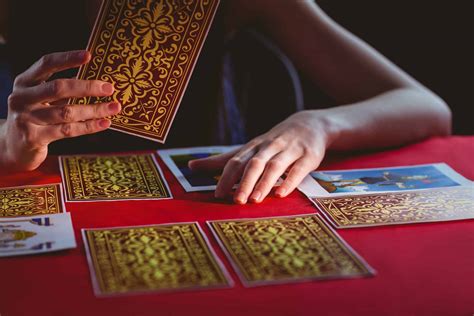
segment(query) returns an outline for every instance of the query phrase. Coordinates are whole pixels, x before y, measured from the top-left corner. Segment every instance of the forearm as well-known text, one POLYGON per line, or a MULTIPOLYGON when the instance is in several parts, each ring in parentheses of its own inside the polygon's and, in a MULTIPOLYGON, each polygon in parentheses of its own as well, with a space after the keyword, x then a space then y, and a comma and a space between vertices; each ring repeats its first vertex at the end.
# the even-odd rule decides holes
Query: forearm
POLYGON ((323 113, 329 135, 328 149, 339 150, 353 150, 396 146, 420 140, 432 136, 443 136, 451 133, 451 113, 443 101, 436 96, 426 91, 415 89, 399 89, 387 92, 366 100, 349 105, 345 105, 323 110, 315 110, 323 113))
POLYGON ((333 140, 328 147, 332 149, 345 150, 393 146, 411 142, 435 135, 445 135, 450 133, 451 125, 451 114, 448 107, 441 99, 361 40, 340 26, 326 15, 316 4, 308 0, 275 0, 267 11, 261 10, 260 25, 289 55, 299 69, 312 79, 315 84, 333 98, 338 104, 349 104, 322 111, 328 119, 328 127, 331 131, 329 138, 333 140))
POLYGON ((364 100, 390 90, 405 88, 415 88, 426 89, 412 78, 366 43, 343 28, 325 14, 312 0, 275 0, 274 5, 268 6, 268 10, 261 10, 260 22, 261 28, 273 38, 283 49, 294 62, 301 72, 306 74, 314 83, 339 103, 352 103, 364 100))

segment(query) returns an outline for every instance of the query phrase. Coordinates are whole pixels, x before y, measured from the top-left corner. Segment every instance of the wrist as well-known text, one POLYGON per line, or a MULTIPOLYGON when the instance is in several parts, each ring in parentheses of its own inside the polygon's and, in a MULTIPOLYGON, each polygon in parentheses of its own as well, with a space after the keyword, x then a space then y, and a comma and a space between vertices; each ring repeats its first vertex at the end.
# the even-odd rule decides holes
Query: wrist
POLYGON ((336 116, 331 113, 330 109, 323 109, 321 110, 309 110, 304 112, 311 112, 311 114, 314 119, 314 126, 318 126, 318 137, 322 137, 326 145, 326 149, 330 148, 334 142, 338 140, 343 132, 343 124, 338 120, 336 116))

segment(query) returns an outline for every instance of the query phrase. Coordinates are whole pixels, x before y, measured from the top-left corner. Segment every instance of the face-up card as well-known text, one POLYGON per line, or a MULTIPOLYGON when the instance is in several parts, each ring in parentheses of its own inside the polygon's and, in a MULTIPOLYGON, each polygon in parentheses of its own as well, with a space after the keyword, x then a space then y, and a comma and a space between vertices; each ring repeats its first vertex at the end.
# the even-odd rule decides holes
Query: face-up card
POLYGON ((197 223, 177 223, 173 224, 93 229, 83 229, 83 236, 88 258, 95 294, 101 296, 105 295, 128 294, 148 292, 182 290, 206 288, 218 288, 231 286, 232 282, 222 264, 212 251, 205 236, 197 223))
POLYGON ((248 287, 253 286, 301 281, 305 280, 367 276, 374 274, 374 270, 363 261, 318 215, 300 215, 296 216, 229 220, 208 222, 221 246, 236 270, 243 284, 248 287))
POLYGON ((90 97, 70 100, 70 104, 89 104, 114 100, 121 103, 122 111, 113 117, 111 128, 126 133, 164 143, 175 116, 217 9, 220 0, 171 1, 167 0, 104 0, 89 42, 87 50, 93 55, 91 61, 81 67, 78 73, 78 79, 107 81, 114 84, 115 91, 112 97, 102 98, 90 97))
POLYGON ((175 176, 186 192, 205 191, 215 190, 218 181, 221 174, 221 170, 213 171, 192 171, 188 166, 188 161, 196 159, 205 158, 210 156, 228 152, 241 147, 239 146, 219 146, 217 147, 203 147, 185 148, 177 149, 159 150, 158 154, 175 176))
POLYGON ((34 254, 56 251, 71 248, 75 248, 76 246, 70 213, 60 213, 60 214, 26 217, 4 219, 0 219, 0 257, 34 254))
POLYGON ((471 182, 456 172, 447 165, 443 163, 432 164, 396 167, 364 169, 341 170, 321 171, 313 172, 305 178, 298 188, 309 197, 329 197, 347 195, 355 195, 373 193, 424 190, 435 188, 469 185, 471 182))
POLYGON ((168 199, 172 197, 169 188, 155 159, 152 154, 135 155, 93 156, 86 155, 82 156, 66 156, 60 157, 61 174, 65 190, 66 200, 71 202, 80 201, 154 199, 168 199))
POLYGON ((23 186, 19 187, 0 188, 0 218, 11 217, 33 216, 51 214, 61 213, 65 211, 64 205, 62 199, 60 184, 48 184, 46 185, 23 186))
POLYGON ((411 192, 397 192, 340 197, 314 198, 312 200, 328 219, 338 228, 344 228, 401 224, 470 219, 474 219, 474 185, 466 186, 445 188, 411 192))

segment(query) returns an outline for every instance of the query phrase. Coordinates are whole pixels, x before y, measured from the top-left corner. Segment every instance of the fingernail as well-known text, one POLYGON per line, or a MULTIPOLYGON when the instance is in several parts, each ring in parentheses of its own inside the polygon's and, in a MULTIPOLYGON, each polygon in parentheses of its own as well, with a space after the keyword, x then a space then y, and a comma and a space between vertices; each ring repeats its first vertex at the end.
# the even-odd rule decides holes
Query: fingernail
POLYGON ((111 123, 111 121, 106 119, 101 120, 99 121, 99 125, 100 127, 105 129, 106 128, 110 127, 111 123))
POLYGON ((240 204, 245 204, 247 202, 246 197, 246 195, 242 192, 240 192, 240 194, 239 192, 235 198, 235 202, 239 203, 240 204))
POLYGON ((255 191, 251 196, 250 198, 252 202, 259 202, 259 200, 261 196, 261 192, 259 191, 255 191))
POLYGON ((281 198, 285 196, 286 190, 287 189, 279 188, 275 193, 276 196, 281 198))
POLYGON ((114 88, 112 84, 108 83, 104 83, 101 88, 103 93, 107 94, 108 95, 112 94, 114 90, 114 88))
POLYGON ((119 112, 120 108, 120 104, 119 104, 115 102, 108 104, 108 108, 111 113, 115 113, 119 112))

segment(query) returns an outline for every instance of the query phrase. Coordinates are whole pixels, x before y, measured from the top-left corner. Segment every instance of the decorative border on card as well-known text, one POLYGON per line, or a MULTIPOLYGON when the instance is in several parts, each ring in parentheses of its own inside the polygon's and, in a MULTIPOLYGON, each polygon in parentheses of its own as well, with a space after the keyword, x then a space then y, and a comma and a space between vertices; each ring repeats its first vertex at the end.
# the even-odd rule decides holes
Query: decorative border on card
POLYGON ((66 201, 71 202, 119 201, 122 200, 146 200, 169 199, 173 198, 167 182, 155 157, 153 154, 121 154, 119 155, 87 155, 59 156, 59 160, 61 175, 64 187, 64 193, 66 201), (93 158, 122 157, 136 158, 134 163, 137 168, 135 172, 138 179, 126 178, 130 172, 115 173, 113 168, 123 168, 123 163, 118 162, 116 166, 110 165, 111 171, 106 170, 106 166, 102 164, 98 166, 101 170, 92 169, 90 173, 81 170, 80 165, 77 159, 89 157, 93 158), (146 190, 141 193, 136 193, 119 195, 118 191, 126 191, 127 185, 136 185, 138 180, 141 180, 142 188, 146 190), (103 183, 96 184, 92 183, 85 183, 84 174, 89 178, 97 172, 106 173, 103 183), (109 192, 111 194, 101 193, 95 194, 88 192, 94 190, 94 186, 98 186, 103 191, 109 192), (120 179, 134 182, 121 184, 120 179))

